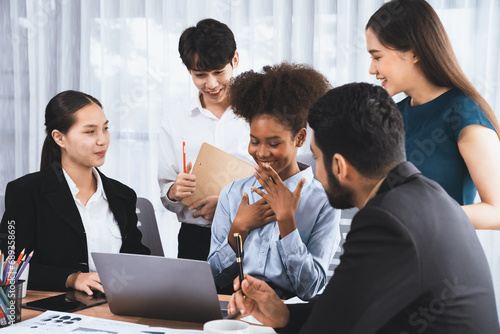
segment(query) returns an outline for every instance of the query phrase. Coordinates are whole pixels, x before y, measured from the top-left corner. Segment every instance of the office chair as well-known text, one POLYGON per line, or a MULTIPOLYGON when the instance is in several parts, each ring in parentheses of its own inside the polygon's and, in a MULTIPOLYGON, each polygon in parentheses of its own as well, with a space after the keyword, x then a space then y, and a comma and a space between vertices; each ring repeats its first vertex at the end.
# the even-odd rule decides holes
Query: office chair
POLYGON ((313 174, 316 179, 316 163, 313 155, 312 152, 307 152, 305 153, 304 153, 297 155, 297 161, 300 163, 310 166, 312 169, 313 174))
POLYGON ((352 219, 359 210, 356 208, 347 209, 341 210, 341 217, 339 226, 340 230, 341 238, 338 248, 329 266, 327 273, 327 283, 334 274, 335 269, 340 263, 340 257, 343 253, 343 245, 351 226, 352 219))
MULTIPOLYGON (((333 275, 336 268, 340 262, 340 257, 343 252, 343 245, 345 241, 346 236, 350 229, 351 222, 354 215, 357 213, 358 209, 356 208, 350 208, 352 209, 341 210, 341 217, 339 227, 340 228, 341 240, 332 260, 328 267, 327 276, 327 283, 333 275)), ((316 179, 316 162, 311 151, 306 153, 303 153, 297 156, 297 161, 301 163, 305 164, 311 167, 313 171, 314 176, 316 179)))
POLYGON ((164 256, 161 240, 158 227, 156 218, 154 208, 150 201, 147 198, 137 197, 136 211, 138 219, 137 227, 138 227, 142 234, 142 243, 146 246, 151 250, 151 255, 164 256))

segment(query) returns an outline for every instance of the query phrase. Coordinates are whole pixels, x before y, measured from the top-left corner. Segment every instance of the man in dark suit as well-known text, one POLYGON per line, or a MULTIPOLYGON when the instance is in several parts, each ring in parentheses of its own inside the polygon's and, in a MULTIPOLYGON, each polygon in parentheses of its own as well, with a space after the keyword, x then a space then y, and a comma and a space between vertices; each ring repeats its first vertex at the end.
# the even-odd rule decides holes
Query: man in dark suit
MULTIPOLYGON (((323 294, 316 301, 306 304, 286 306, 264 282, 249 276, 242 282, 242 290, 247 296, 245 301, 240 291, 234 293, 229 304, 230 314, 237 308, 245 315, 251 314, 265 325, 275 327, 281 332, 320 333, 389 333, 393 334, 420 333, 500 333, 491 275, 484 253, 471 223, 460 206, 435 182, 424 177, 415 166, 405 160, 403 122, 398 108, 383 88, 367 84, 354 83, 333 89, 318 101, 310 112, 309 123, 313 130, 312 150, 317 160, 317 176, 325 188, 332 206, 342 209, 355 206, 361 209, 352 220, 351 230, 347 236, 341 261, 323 294)), ((235 290, 240 288, 239 279, 235 280, 235 290)))

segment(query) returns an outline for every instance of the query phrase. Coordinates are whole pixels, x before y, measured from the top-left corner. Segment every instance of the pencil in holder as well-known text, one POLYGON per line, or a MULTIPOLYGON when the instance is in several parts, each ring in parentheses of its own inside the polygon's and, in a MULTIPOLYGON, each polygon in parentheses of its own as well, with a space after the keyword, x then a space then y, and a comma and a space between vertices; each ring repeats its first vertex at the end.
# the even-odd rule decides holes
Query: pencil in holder
POLYGON ((21 321, 22 288, 23 289, 24 280, 19 280, 16 282, 13 281, 8 284, 4 284, 0 285, 0 327, 4 327, 21 321))

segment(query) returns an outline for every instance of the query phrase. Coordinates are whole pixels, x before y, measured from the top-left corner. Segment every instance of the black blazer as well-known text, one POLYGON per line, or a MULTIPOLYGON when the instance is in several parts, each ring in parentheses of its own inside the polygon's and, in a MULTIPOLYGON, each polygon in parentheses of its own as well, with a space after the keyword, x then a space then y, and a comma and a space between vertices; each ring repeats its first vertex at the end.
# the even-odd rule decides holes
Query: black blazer
MULTIPOLYGON (((77 271, 89 272, 86 235, 78 209, 59 164, 38 172, 26 175, 9 183, 6 188, 5 203, 5 210, 0 227, 0 247, 3 252, 7 252, 9 242, 7 236, 14 231, 16 257, 25 248, 27 253, 34 251, 34 255, 30 262, 28 289, 56 291, 66 291, 65 283, 68 276, 77 271)), ((150 254, 149 249, 141 243, 142 234, 137 227, 136 204, 136 194, 132 189, 115 180, 108 178, 99 172, 110 208, 119 226, 122 239, 121 253, 150 254)))
POLYGON ((318 333, 380 334, 408 333, 445 334, 500 333, 491 275, 487 261, 472 224, 460 206, 437 183, 426 178, 410 162, 405 162, 391 171, 375 196, 353 218, 350 232, 347 236, 341 261, 323 294, 315 302, 308 305, 289 306, 291 322, 283 332, 318 333))

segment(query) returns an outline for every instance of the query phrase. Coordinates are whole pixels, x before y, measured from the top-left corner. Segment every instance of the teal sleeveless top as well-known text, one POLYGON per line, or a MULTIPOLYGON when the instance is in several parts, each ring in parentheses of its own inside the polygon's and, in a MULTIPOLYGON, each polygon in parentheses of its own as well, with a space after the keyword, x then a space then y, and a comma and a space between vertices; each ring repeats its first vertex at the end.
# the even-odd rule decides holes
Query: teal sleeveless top
POLYGON ((405 131, 405 143, 407 160, 411 162, 421 171, 423 175, 437 182, 461 205, 473 204, 477 192, 465 163, 458 149, 458 140, 461 130, 469 125, 476 124, 482 125, 494 131, 494 127, 476 103, 457 89, 451 89, 433 100, 418 106, 410 106, 410 97, 405 98, 397 104, 403 116, 405 131))

